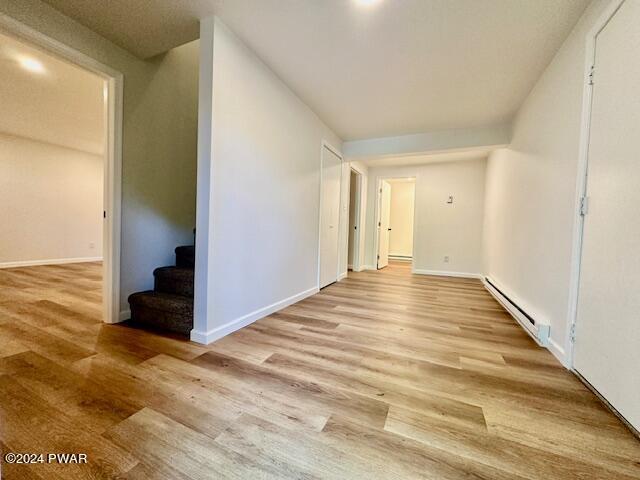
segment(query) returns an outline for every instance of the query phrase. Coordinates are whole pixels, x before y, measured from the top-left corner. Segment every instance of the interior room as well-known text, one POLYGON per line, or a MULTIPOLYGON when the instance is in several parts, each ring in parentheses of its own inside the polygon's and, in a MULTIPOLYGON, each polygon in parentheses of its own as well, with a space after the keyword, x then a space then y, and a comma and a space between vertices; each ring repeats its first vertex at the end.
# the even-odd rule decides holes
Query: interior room
POLYGON ((387 267, 390 261, 396 261, 411 262, 413 255, 413 231, 415 195, 415 178, 380 178, 377 193, 377 210, 376 221, 377 227, 376 268, 381 269, 387 267))
POLYGON ((0 5, 0 470, 3 479, 343 479, 640 480, 640 327, 640 247, 638 139, 640 135, 640 0, 406 0, 322 0, 153 1, 5 0, 0 5))
MULTIPOLYGON (((0 102, 2 109, 0 120, 0 202, 3 206, 0 215, 0 276, 3 286, 2 293, 3 314, 10 318, 27 309, 36 311, 50 302, 64 310, 79 309, 87 316, 86 320, 99 325, 103 322, 102 293, 103 229, 105 153, 105 81, 93 73, 58 59, 8 35, 0 35, 0 102), (72 288, 67 295, 60 290, 72 288), (39 289, 43 290, 37 295, 29 295, 39 289), (16 301, 16 294, 26 303, 16 301)), ((36 325, 40 324, 37 318, 31 318, 36 325)))
POLYGON ((389 242, 388 255, 389 259, 399 261, 411 262, 413 255, 413 247, 415 191, 415 178, 392 178, 384 180, 389 183, 390 187, 389 216, 389 242))

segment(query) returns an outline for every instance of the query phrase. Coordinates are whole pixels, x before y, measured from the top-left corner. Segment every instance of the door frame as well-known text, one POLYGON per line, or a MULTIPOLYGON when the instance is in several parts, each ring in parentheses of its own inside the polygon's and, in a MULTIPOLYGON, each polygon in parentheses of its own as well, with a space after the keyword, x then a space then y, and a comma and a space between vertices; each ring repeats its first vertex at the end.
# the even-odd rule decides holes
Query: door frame
MULTIPOLYGON (((355 198, 356 202, 355 209, 356 214, 355 225, 356 227, 353 241, 354 245, 352 266, 352 270, 355 272, 361 271, 361 261, 360 254, 361 250, 360 246, 362 229, 361 224, 362 214, 361 210, 362 206, 363 174, 354 165, 350 164, 350 174, 353 173, 356 175, 356 189, 355 198)), ((350 203, 351 195, 350 187, 351 183, 349 178, 348 186, 349 191, 348 200, 348 211, 350 211, 351 207, 350 203)), ((348 239, 349 235, 347 233, 347 269, 348 267, 348 248, 349 250, 348 239)), ((350 218, 347 218, 347 229, 350 229, 350 218)))
POLYGON ((584 217, 581 213, 583 200, 587 195, 588 162, 593 91, 593 86, 590 81, 591 69, 595 62, 597 37, 621 7, 625 0, 612 0, 603 12, 586 38, 586 45, 582 108, 579 154, 577 169, 577 184, 574 211, 573 240, 572 245, 567 328, 565 334, 565 345, 559 345, 550 338, 550 348, 567 369, 574 370, 575 332, 578 319, 578 307, 584 228, 584 217))
POLYGON ((121 246, 121 204, 122 158, 123 104, 123 94, 124 78, 122 73, 69 46, 46 35, 4 14, 0 14, 0 31, 50 55, 96 74, 104 80, 105 90, 105 146, 104 159, 103 254, 103 322, 108 323, 116 323, 125 319, 120 316, 120 268, 121 246))
POLYGON ((381 220, 381 195, 382 181, 398 179, 412 179, 414 182, 414 204, 413 227, 412 258, 412 270, 415 261, 416 227, 416 206, 417 188, 415 188, 417 184, 417 176, 413 175, 392 175, 390 176, 380 176, 376 177, 376 198, 374 206, 374 226, 376 233, 374 236, 374 248, 375 262, 373 266, 376 271, 378 270, 379 242, 379 234, 380 236, 379 224, 381 220))
POLYGON ((337 257, 336 272, 336 281, 340 281, 341 241, 341 237, 343 218, 342 210, 343 202, 343 183, 344 159, 342 153, 330 143, 323 139, 321 142, 320 154, 319 197, 318 222, 318 244, 317 267, 317 287, 320 291, 321 277, 321 258, 322 216, 323 184, 324 150, 326 149, 337 156, 340 160, 340 193, 339 208, 337 257))

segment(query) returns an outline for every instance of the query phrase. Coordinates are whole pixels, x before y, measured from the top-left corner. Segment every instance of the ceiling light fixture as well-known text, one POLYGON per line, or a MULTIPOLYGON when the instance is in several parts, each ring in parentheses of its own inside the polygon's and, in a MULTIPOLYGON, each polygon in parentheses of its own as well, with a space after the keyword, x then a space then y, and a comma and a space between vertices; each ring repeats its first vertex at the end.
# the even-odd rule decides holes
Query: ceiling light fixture
POLYGON ((358 4, 362 6, 370 6, 375 4, 379 2, 381 0, 355 0, 357 4, 358 4))
POLYGON ((21 66, 25 69, 31 72, 36 73, 44 73, 45 69, 42 63, 34 58, 28 57, 22 57, 18 59, 21 66))

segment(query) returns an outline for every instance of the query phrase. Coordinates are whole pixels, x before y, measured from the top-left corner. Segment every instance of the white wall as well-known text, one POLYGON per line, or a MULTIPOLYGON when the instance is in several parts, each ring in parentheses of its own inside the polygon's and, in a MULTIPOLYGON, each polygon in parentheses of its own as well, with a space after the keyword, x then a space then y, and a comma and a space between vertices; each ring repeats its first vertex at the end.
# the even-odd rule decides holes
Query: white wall
POLYGON ((195 184, 197 121, 198 43, 194 42, 144 62, 39 0, 6 0, 0 3, 0 12, 69 46, 124 74, 124 110, 121 265, 121 310, 128 310, 127 296, 132 292, 149 288, 153 282, 152 272, 155 267, 173 263, 173 249, 176 245, 192 243, 192 231, 195 221, 195 184))
MULTIPOLYGON (((193 229, 195 225, 198 107, 199 41, 194 41, 144 62, 149 76, 131 101, 136 107, 125 130, 125 147, 123 171, 122 259, 121 300, 122 310, 128 310, 127 298, 130 293, 153 288, 153 270, 159 266, 175 264, 174 248, 179 245, 193 245, 193 229)), ((125 86, 125 103, 128 94, 125 86)), ((125 77, 125 85, 130 80, 125 77)))
POLYGON ((389 237, 389 255, 394 256, 411 257, 413 250, 413 233, 414 211, 415 182, 403 181, 390 181, 391 190, 390 211, 390 228, 392 228, 389 237))
POLYGON ((198 225, 196 281, 196 317, 192 340, 209 342, 245 325, 296 299, 316 291, 318 284, 318 245, 321 143, 324 139, 339 149, 342 142, 269 68, 217 19, 206 19, 202 22, 201 41, 203 69, 200 85, 211 91, 201 91, 201 112, 210 111, 211 119, 201 117, 200 144, 204 158, 199 158, 199 170, 198 187, 198 225), (201 216, 201 208, 208 211, 207 217, 201 216))
POLYGON ((484 259, 485 271, 508 295, 534 318, 551 326, 550 335, 553 352, 563 360, 568 338, 567 332, 573 234, 576 217, 576 193, 584 76, 586 36, 606 5, 607 1, 595 1, 589 7, 542 76, 520 109, 514 122, 512 143, 509 148, 496 151, 490 157, 487 171, 486 204, 487 213, 484 230, 484 259))
POLYGON ((104 164, 101 156, 20 137, 11 136, 0 133, 0 224, 0 267, 59 262, 74 259, 94 260, 102 256, 103 169, 104 164))
POLYGON ((416 184, 413 269, 419 273, 442 273, 478 275, 482 273, 482 234, 484 210, 484 195, 486 160, 456 161, 399 167, 389 167, 371 168, 368 172, 368 184, 366 247, 365 259, 368 268, 376 268, 375 236, 377 232, 375 216, 376 191, 380 178, 391 177, 416 177, 416 184), (450 195, 454 196, 454 204, 447 204, 447 199, 450 195), (444 262, 444 256, 449 256, 449 263, 444 262))

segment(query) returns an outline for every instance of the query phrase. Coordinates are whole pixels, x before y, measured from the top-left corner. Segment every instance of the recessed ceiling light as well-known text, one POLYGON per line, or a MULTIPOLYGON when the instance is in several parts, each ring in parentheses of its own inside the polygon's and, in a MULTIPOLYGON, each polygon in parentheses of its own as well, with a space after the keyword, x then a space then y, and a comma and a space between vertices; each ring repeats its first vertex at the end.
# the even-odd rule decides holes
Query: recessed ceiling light
POLYGON ((34 58, 28 57, 20 57, 18 60, 21 66, 25 69, 31 72, 36 73, 44 73, 45 69, 42 63, 34 58))
POLYGON ((381 0, 355 0, 357 4, 358 4, 362 6, 370 6, 375 4, 379 2, 381 0))

